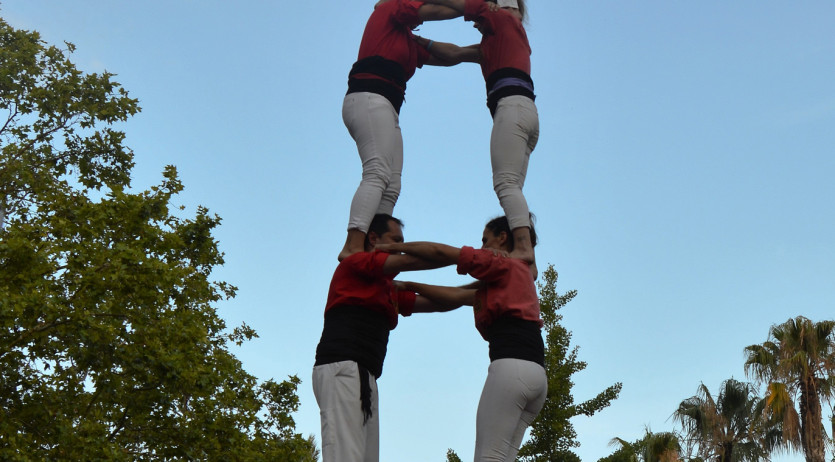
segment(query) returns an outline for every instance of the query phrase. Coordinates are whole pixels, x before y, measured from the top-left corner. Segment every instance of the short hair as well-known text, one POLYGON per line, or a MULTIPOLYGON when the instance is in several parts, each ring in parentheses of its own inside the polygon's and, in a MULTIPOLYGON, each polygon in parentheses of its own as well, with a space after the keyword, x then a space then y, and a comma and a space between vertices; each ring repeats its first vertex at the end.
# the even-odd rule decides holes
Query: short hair
POLYGON ((373 218, 367 231, 364 243, 366 247, 370 245, 368 235, 372 232, 380 236, 386 232, 390 231, 390 227, 389 223, 392 221, 403 228, 404 223, 399 219, 387 214, 376 214, 373 218))
MULTIPOLYGON (((485 228, 491 231, 494 235, 498 236, 501 232, 505 232, 508 236, 509 246, 510 250, 513 251, 515 244, 512 231, 510 227, 509 222, 506 216, 499 216, 489 221, 485 226, 485 228)), ((530 226, 529 228, 532 248, 537 245, 537 237, 534 225, 535 217, 533 213, 529 213, 530 221, 530 226)))

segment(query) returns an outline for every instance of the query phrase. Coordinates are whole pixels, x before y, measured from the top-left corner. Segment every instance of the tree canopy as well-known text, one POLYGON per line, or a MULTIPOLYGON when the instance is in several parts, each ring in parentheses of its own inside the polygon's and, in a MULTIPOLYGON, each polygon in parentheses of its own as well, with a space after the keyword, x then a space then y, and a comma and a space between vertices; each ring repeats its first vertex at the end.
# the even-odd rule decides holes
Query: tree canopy
POLYGON ((201 206, 191 217, 171 202, 183 188, 174 167, 166 167, 159 184, 139 193, 129 190, 133 156, 117 126, 141 109, 110 73, 84 73, 71 62, 73 44, 61 48, 45 45, 37 32, 16 30, 0 18, 0 404, 0 458, 4 460, 262 460, 316 461, 314 442, 295 433, 292 413, 298 409, 297 378, 259 383, 229 351, 229 342, 242 343, 257 335, 246 324, 229 331, 214 305, 235 295, 235 286, 211 280, 212 269, 224 262, 213 232, 221 220, 201 206))
POLYGON ((751 345, 745 348, 745 371, 758 382, 766 385, 766 410, 772 419, 781 422, 783 444, 794 448, 801 447, 808 462, 824 462, 827 438, 823 418, 822 402, 831 401, 835 395, 835 321, 830 320, 815 322, 801 315, 771 327, 768 340, 761 344, 751 345))
POLYGON ((681 424, 686 439, 698 447, 698 455, 702 460, 714 462, 753 462, 769 459, 769 454, 773 447, 779 443, 780 425, 769 421, 764 414, 765 402, 757 395, 757 391, 752 385, 729 378, 721 384, 719 395, 715 398, 703 383, 698 389, 698 394, 682 401, 673 415, 674 419, 681 424))
POLYGON ((576 432, 570 419, 580 415, 591 416, 600 410, 608 407, 619 394, 622 384, 617 383, 608 387, 591 399, 576 404, 571 389, 574 384, 571 379, 574 374, 583 370, 587 367, 586 363, 578 359, 578 346, 570 347, 571 333, 560 323, 562 316, 557 312, 576 296, 577 292, 573 290, 561 295, 556 290, 558 275, 552 264, 548 266, 538 284, 540 293, 540 308, 546 334, 545 347, 546 372, 548 379, 548 396, 543 408, 531 426, 529 440, 520 448, 519 459, 528 462, 580 461, 578 457, 571 449, 579 446, 576 432))

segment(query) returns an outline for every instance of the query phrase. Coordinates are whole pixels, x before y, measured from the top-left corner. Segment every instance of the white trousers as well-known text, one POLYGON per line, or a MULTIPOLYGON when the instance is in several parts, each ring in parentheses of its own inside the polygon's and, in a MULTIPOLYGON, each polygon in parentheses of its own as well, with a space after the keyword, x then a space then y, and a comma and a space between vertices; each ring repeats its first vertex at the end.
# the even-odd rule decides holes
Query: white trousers
POLYGON ((314 394, 320 409, 322 457, 322 462, 379 462, 379 427, 378 390, 375 377, 370 374, 372 416, 364 423, 364 415, 361 409, 360 394, 360 377, 357 363, 353 361, 343 361, 314 367, 312 381, 314 394))
POLYGON ((363 232, 367 232, 374 215, 378 213, 392 214, 396 202, 400 194, 403 163, 403 142, 399 122, 399 116, 390 102, 384 97, 378 94, 365 92, 350 93, 345 96, 342 109, 343 121, 356 144, 362 164, 362 178, 351 203, 348 229, 358 229, 363 232))
POLYGON ((488 369, 488 375, 482 393, 477 412, 476 444, 474 462, 515 462, 525 431, 541 410, 547 397, 547 379, 544 367, 534 362, 509 358, 492 361, 488 369))
POLYGON ((530 225, 528 205, 522 191, 525 181, 530 156, 536 145, 539 137, 539 122, 537 109, 532 99, 519 95, 513 95, 501 98, 494 114, 490 145, 494 189, 512 229, 530 225))

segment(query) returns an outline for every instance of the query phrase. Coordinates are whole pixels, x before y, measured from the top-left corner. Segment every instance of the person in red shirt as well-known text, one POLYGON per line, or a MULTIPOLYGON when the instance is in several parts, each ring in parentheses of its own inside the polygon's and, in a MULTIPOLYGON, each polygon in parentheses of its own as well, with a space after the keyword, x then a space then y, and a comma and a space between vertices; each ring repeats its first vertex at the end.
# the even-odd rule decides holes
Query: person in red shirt
POLYGON ((317 348, 312 382, 315 396, 321 412, 323 462, 377 462, 379 458, 378 388, 376 379, 381 376, 386 353, 389 334, 398 324, 398 316, 409 316, 413 313, 449 311, 462 305, 448 302, 439 303, 405 290, 398 290, 392 281, 399 272, 433 268, 440 266, 417 257, 375 250, 375 246, 385 243, 403 242, 402 221, 388 215, 377 214, 371 222, 365 243, 364 251, 352 254, 341 261, 335 270, 330 286, 325 309, 323 332, 317 348))
POLYGON ((425 21, 451 19, 460 16, 461 12, 442 6, 407 0, 383 0, 377 3, 365 27, 357 59, 349 73, 348 90, 343 102, 342 114, 344 123, 356 144, 362 164, 362 179, 352 199, 346 242, 338 256, 339 260, 362 250, 366 232, 374 215, 378 213, 391 214, 400 193, 403 158, 403 143, 399 122, 399 112, 404 100, 407 82, 422 65, 448 65, 417 44, 412 30, 425 21))
POLYGON ((535 264, 535 257, 528 230, 530 226, 528 205, 522 190, 525 180, 530 156, 536 146, 539 135, 539 120, 535 100, 530 58, 531 50, 523 23, 527 17, 525 0, 426 0, 426 2, 449 7, 463 13, 465 20, 472 21, 483 36, 480 44, 464 47, 417 37, 418 43, 443 62, 454 64, 465 62, 479 63, 486 83, 487 105, 493 118, 490 146, 494 189, 512 229, 515 242, 514 256, 535 264))
MULTIPOLYGON (((456 264, 459 274, 469 274, 481 282, 474 287, 448 287, 400 281, 400 286, 440 304, 460 304, 473 306, 476 327, 489 346, 490 367, 478 406, 475 453, 474 461, 511 462, 515 460, 525 431, 541 410, 547 396, 547 379, 544 367, 544 344, 541 334, 542 323, 535 284, 528 264, 522 260, 507 256, 514 250, 514 241, 509 222, 505 216, 489 221, 483 232, 481 249, 466 247, 459 248, 431 242, 415 242, 378 245, 378 249, 404 253, 442 265, 456 264)), ((532 245, 536 244, 535 230, 531 224, 529 231, 532 245)))

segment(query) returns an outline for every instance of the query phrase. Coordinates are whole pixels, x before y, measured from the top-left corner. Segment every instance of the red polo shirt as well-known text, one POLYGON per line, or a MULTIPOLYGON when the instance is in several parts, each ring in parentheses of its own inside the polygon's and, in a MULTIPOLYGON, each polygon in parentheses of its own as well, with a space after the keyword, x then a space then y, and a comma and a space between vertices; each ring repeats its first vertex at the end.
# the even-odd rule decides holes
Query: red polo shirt
POLYGON ((368 309, 386 316, 389 322, 390 329, 394 329, 398 322, 398 314, 409 317, 413 312, 416 296, 415 292, 401 291, 395 290, 393 280, 398 273, 387 275, 383 273, 383 265, 390 254, 379 251, 356 253, 342 260, 335 270, 330 286, 326 305, 325 312, 337 306, 354 306, 368 309))
POLYGON ((484 338, 488 327, 499 317, 508 315, 525 320, 538 322, 541 328, 542 324, 540 309, 534 281, 527 264, 522 260, 494 255, 491 250, 477 249, 465 246, 461 248, 457 268, 458 274, 467 274, 487 283, 477 291, 474 312, 476 327, 484 338))
MULTIPOLYGON (((411 30, 422 23, 419 16, 418 11, 424 2, 405 0, 390 0, 377 6, 367 22, 358 53, 358 61, 372 56, 379 56, 398 63, 402 66, 407 81, 413 76, 417 67, 422 67, 428 60, 431 54, 422 47, 418 46, 411 30)), ((380 78, 373 74, 356 74, 354 78, 380 78)))
POLYGON ((480 22, 482 32, 481 50, 482 56, 481 66, 485 80, 498 69, 507 68, 513 68, 523 71, 530 76, 531 66, 530 60, 531 50, 525 30, 520 20, 508 11, 502 10, 491 12, 483 0, 465 0, 464 20, 480 22))

